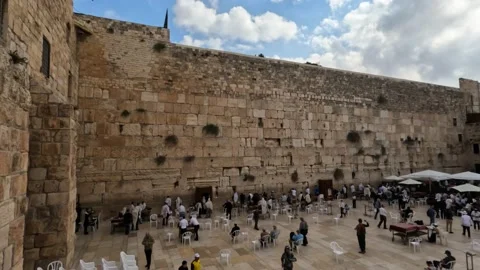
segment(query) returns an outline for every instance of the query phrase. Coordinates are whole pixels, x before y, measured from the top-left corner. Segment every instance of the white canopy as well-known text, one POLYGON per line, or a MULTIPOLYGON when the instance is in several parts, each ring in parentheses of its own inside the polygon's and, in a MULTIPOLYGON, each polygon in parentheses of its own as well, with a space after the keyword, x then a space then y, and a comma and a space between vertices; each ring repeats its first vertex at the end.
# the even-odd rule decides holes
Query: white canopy
POLYGON ((424 170, 426 171, 422 171, 402 176, 400 178, 407 179, 426 180, 432 180, 437 181, 449 179, 451 178, 451 175, 447 173, 440 172, 432 170, 424 170))
POLYGON ((476 181, 480 181, 480 174, 475 173, 471 172, 461 172, 463 173, 452 174, 450 177, 451 179, 466 180, 476 181))
POLYGON ((406 180, 405 180, 399 183, 399 184, 406 185, 419 185, 423 183, 412 179, 408 179, 406 180))
POLYGON ((404 180, 404 179, 398 176, 392 175, 390 176, 389 176, 383 179, 386 179, 384 180, 395 181, 399 181, 404 180))
POLYGON ((462 185, 461 185, 453 187, 453 189, 455 189, 459 191, 460 192, 480 192, 480 187, 475 186, 470 184, 464 184, 462 185))

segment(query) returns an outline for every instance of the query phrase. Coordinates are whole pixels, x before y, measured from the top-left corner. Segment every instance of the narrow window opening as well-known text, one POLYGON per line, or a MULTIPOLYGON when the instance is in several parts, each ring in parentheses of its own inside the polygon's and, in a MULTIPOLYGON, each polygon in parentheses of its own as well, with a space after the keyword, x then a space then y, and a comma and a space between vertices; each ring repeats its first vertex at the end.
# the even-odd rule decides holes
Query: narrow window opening
POLYGON ((463 141, 463 135, 462 134, 458 134, 458 141, 461 142, 463 141))
POLYGON ((66 41, 68 45, 70 42, 71 31, 71 27, 70 23, 67 23, 66 26, 66 41))
POLYGON ((480 149, 479 144, 473 144, 473 153, 476 154, 480 154, 480 149))
POLYGON ((457 118, 453 118, 453 126, 457 126, 457 118))
POLYGON ((43 37, 42 56, 42 64, 41 69, 40 71, 44 74, 46 78, 50 77, 50 51, 51 49, 49 41, 47 40, 45 36, 43 37))

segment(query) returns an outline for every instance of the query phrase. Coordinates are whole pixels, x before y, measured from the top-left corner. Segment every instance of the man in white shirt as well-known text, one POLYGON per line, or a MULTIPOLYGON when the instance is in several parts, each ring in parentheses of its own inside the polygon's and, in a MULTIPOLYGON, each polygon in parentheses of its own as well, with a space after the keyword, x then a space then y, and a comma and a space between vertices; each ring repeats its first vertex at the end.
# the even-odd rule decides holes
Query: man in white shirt
POLYGON ((467 231, 468 232, 468 236, 469 238, 471 237, 470 232, 470 227, 473 226, 473 222, 471 218, 467 213, 466 211, 463 211, 461 218, 462 228, 463 226, 463 231, 462 235, 465 236, 465 232, 467 231))
POLYGON ((200 225, 195 215, 193 215, 190 220, 190 223, 189 224, 194 227, 195 239, 193 240, 197 241, 199 240, 199 236, 198 233, 200 225))
POLYGON ((185 206, 181 203, 180 203, 178 208, 179 216, 185 218, 186 216, 186 210, 185 206))
POLYGON ((181 240, 183 235, 187 230, 188 225, 188 221, 184 218, 180 217, 180 221, 178 225, 179 229, 179 239, 181 240))
POLYGON ((340 216, 341 218, 344 217, 345 205, 345 203, 342 198, 339 203, 339 205, 341 216, 340 216))
POLYGON ((353 184, 352 183, 350 187, 352 195, 352 197, 355 193, 355 185, 353 184))
POLYGON ((364 186, 361 182, 359 185, 359 190, 361 193, 364 189, 364 186))
POLYGON ((450 209, 452 205, 453 201, 450 197, 448 197, 445 202, 446 204, 446 209, 450 209))
POLYGON ((238 205, 239 196, 237 192, 235 192, 233 196, 233 201, 235 206, 238 205))
POLYGON ((291 190, 292 196, 296 197, 296 189, 292 188, 294 189, 291 190))
POLYGON ((171 206, 172 200, 171 199, 168 195, 165 201, 170 208, 171 206))
POLYGON ((305 194, 310 194, 310 189, 308 186, 305 191, 305 194))
POLYGON ((385 229, 387 229, 386 224, 387 216, 387 212, 384 207, 382 204, 380 208, 379 207, 380 221, 377 227, 380 228, 380 227, 383 222, 384 228, 385 229))
POLYGON ((162 207, 161 213, 162 215, 162 225, 164 226, 168 225, 168 219, 170 215, 170 209, 167 203, 166 201, 162 207))
POLYGON ((208 200, 205 204, 205 208, 207 209, 205 209, 207 213, 207 218, 211 218, 210 217, 213 211, 213 204, 210 199, 209 197, 208 200))

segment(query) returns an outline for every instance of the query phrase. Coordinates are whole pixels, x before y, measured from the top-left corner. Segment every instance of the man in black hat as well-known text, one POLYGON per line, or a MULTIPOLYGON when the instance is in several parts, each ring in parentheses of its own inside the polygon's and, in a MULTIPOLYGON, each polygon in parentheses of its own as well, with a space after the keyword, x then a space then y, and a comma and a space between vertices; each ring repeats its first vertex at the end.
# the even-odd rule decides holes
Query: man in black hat
MULTIPOLYGON (((433 261, 433 265, 437 268, 441 267, 440 266, 445 269, 452 269, 452 265, 454 264, 456 260, 455 257, 452 256, 450 251, 448 250, 446 250, 444 254, 446 255, 446 257, 440 261, 433 261)), ((428 265, 432 263, 431 261, 427 261, 427 265, 428 265)))

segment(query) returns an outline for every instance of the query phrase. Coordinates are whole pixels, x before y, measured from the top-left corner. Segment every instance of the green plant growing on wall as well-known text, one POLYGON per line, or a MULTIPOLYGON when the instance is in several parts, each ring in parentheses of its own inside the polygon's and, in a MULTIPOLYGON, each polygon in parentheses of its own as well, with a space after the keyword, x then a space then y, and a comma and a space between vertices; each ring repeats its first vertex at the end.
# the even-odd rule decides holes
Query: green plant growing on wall
POLYGON ((356 143, 360 142, 361 138, 359 133, 356 131, 350 131, 347 135, 347 141, 351 142, 352 143, 356 143))
POLYGON ((195 156, 193 155, 187 155, 189 156, 185 156, 183 159, 183 161, 187 163, 192 162, 195 160, 195 156))
POLYGON ((334 179, 336 180, 340 180, 344 179, 344 174, 342 169, 336 168, 333 174, 334 179))
POLYGON ((165 139, 165 145, 169 147, 172 147, 177 145, 178 143, 178 139, 176 135, 168 135, 165 139))
POLYGON ((114 33, 114 29, 112 27, 108 27, 107 29, 107 33, 113 34, 114 33))
POLYGON ((371 134, 373 132, 370 130, 366 130, 363 132, 367 135, 371 134))
POLYGON ((443 161, 445 157, 446 156, 442 153, 439 153, 437 156, 438 160, 439 159, 442 163, 443 161))
POLYGON ((147 111, 143 108, 138 108, 137 107, 136 112, 143 113, 147 111))
POLYGON ((13 51, 8 53, 10 57, 11 62, 14 64, 26 64, 28 62, 26 57, 23 57, 19 56, 17 51, 13 51))
POLYGON ((250 174, 245 174, 243 179, 244 181, 248 181, 253 182, 255 180, 255 176, 250 174))
POLYGON ((160 155, 156 157, 155 160, 156 164, 159 166, 160 166, 164 164, 166 160, 166 156, 162 155, 160 155))
POLYGON ((296 170, 291 174, 291 181, 296 183, 296 181, 297 183, 299 179, 298 172, 296 170))
POLYGON ((386 104, 388 101, 384 95, 382 94, 380 94, 377 98, 377 103, 380 104, 386 104))
POLYGON ((410 136, 406 136, 408 137, 402 142, 405 144, 409 146, 413 146, 415 144, 415 140, 410 136))
POLYGON ((257 56, 262 58, 266 57, 261 53, 257 56))
POLYGON ((218 136, 219 132, 219 127, 217 125, 213 124, 208 124, 203 127, 202 132, 207 135, 209 135, 218 136))
POLYGON ((127 110, 123 110, 121 114, 121 116, 125 118, 129 116, 130 114, 131 113, 127 110))
POLYGON ((166 44, 162 42, 158 42, 153 45, 153 50, 158 53, 164 50, 165 48, 166 50, 166 44))

